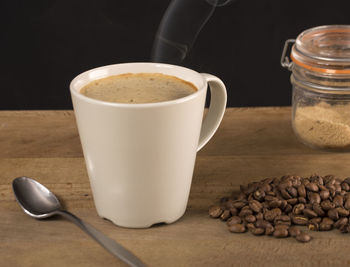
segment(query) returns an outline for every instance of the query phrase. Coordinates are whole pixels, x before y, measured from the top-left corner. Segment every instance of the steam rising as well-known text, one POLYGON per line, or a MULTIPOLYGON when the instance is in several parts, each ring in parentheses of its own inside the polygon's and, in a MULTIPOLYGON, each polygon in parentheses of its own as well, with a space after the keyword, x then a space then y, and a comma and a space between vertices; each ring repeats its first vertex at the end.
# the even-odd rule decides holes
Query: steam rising
POLYGON ((216 7, 226 5, 233 0, 172 0, 169 5, 162 19, 153 45, 153 49, 151 59, 153 62, 157 62, 177 64, 181 63, 185 58, 193 45, 199 33, 209 19, 212 15, 216 7))

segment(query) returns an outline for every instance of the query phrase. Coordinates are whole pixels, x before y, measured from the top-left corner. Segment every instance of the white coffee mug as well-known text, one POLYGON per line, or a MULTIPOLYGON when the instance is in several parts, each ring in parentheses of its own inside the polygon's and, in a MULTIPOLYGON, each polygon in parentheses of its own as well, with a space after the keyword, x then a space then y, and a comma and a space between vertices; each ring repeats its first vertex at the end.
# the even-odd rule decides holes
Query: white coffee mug
POLYGON ((99 216, 110 220, 118 226, 137 228, 149 227, 157 223, 172 223, 181 217, 184 213, 187 205, 197 151, 207 143, 217 129, 222 119, 226 104, 226 88, 220 79, 210 74, 198 73, 190 69, 173 65, 154 63, 126 63, 100 67, 85 72, 77 76, 70 84, 70 90, 79 133, 95 204, 99 216), (87 84, 95 80, 124 73, 160 73, 175 76, 193 84, 199 89, 195 93, 179 99, 157 103, 131 104, 106 102, 86 97, 80 93, 80 89, 87 84), (211 100, 209 110, 203 122, 203 115, 208 83, 211 91, 211 100))

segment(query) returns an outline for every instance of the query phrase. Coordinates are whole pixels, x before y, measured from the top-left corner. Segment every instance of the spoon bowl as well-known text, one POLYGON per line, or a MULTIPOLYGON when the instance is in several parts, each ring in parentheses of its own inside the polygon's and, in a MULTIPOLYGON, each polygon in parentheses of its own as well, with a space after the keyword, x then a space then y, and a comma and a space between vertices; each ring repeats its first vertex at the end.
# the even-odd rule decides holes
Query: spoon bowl
POLYGON ((18 202, 24 211, 29 215, 35 218, 40 219, 46 218, 55 215, 55 212, 61 209, 61 204, 53 193, 49 191, 46 187, 34 180, 26 177, 18 177, 13 181, 12 185, 15 196, 18 202))

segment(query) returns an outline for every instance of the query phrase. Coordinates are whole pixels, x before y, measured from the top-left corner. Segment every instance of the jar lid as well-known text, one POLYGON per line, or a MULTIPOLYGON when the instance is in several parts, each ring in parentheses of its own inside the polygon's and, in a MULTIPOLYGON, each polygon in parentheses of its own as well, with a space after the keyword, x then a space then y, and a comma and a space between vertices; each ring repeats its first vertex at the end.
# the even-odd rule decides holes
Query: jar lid
POLYGON ((313 71, 332 74, 350 74, 350 25, 328 25, 326 26, 321 26, 309 29, 301 33, 297 38, 291 50, 291 58, 294 63, 300 66, 313 71))

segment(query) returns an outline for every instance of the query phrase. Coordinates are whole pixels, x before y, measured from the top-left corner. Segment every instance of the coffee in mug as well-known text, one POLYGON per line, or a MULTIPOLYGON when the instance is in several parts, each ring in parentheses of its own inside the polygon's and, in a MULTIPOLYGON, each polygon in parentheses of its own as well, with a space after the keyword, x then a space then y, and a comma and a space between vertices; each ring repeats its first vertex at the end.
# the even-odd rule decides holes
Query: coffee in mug
POLYGON ((127 73, 118 75, 111 76, 91 82, 82 88, 80 91, 85 96, 99 100, 118 103, 129 103, 133 104, 142 103, 153 103, 174 100, 190 95, 198 90, 192 83, 183 80, 174 76, 157 73, 127 73))

